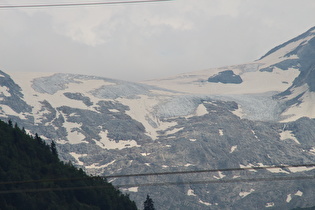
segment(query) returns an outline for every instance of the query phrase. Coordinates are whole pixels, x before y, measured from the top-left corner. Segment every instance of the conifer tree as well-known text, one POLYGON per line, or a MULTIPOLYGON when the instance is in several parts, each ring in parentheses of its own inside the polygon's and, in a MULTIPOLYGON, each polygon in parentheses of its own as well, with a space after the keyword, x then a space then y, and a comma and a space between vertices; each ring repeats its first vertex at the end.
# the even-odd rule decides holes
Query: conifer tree
POLYGON ((149 195, 147 195, 146 201, 144 203, 144 210, 155 210, 154 205, 154 203, 152 199, 151 199, 149 195))
POLYGON ((53 141, 52 141, 50 146, 52 154, 57 157, 58 155, 58 154, 55 142, 53 141))

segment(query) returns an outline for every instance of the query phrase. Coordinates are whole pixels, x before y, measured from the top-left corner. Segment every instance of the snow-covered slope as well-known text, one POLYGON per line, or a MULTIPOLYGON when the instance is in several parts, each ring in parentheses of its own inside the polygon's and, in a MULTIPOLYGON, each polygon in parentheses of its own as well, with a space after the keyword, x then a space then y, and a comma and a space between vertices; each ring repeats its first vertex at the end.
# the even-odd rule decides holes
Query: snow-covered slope
MULTIPOLYGON (((315 159, 315 119, 314 100, 315 86, 315 27, 305 33, 273 49, 260 59, 251 63, 187 73, 167 78, 136 83, 83 75, 46 73, 0 73, 0 118, 4 120, 10 119, 32 134, 38 133, 43 139, 56 141, 61 158, 93 174, 105 175, 212 169, 217 168, 232 168, 286 164, 301 164, 314 163, 315 159)), ((300 167, 241 172, 223 172, 196 174, 121 178, 110 180, 116 185, 127 185, 124 190, 141 205, 147 193, 151 195, 158 209, 260 209, 269 207, 284 209, 314 205, 314 183, 298 180, 290 182, 278 181, 271 184, 263 182, 238 182, 226 184, 209 184, 214 180, 292 175, 302 176, 312 174, 314 168, 300 167), (181 185, 150 186, 155 182, 164 183, 188 183, 181 185), (193 180, 205 184, 192 184, 193 180)))
POLYGON ((286 122, 295 120, 301 117, 315 117, 314 95, 315 89, 315 26, 303 34, 271 50, 260 59, 252 63, 218 68, 182 74, 173 77, 148 81, 143 83, 186 93, 191 94, 219 95, 223 96, 228 95, 242 95, 246 96, 259 94, 261 95, 265 94, 270 95, 270 93, 276 96, 278 102, 285 105, 281 109, 282 114, 278 119, 286 122), (231 71, 242 80, 236 84, 232 79, 230 83, 225 76, 225 81, 220 81, 219 75, 228 71, 231 71), (292 99, 296 100, 293 103, 292 99))

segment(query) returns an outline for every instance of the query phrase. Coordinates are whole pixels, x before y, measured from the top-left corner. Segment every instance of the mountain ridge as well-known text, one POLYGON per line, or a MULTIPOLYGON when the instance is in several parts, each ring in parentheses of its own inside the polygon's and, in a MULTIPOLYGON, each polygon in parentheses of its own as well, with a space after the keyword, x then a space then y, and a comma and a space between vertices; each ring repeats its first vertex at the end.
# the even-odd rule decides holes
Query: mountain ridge
MULTIPOLYGON (((287 164, 285 165, 314 163, 315 147, 315 127, 314 93, 311 87, 315 78, 305 75, 313 75, 312 65, 315 50, 313 28, 306 33, 282 45, 261 59, 250 63, 181 74, 166 78, 137 83, 83 75, 46 73, 38 76, 34 74, 2 74, 1 80, 0 119, 10 118, 29 131, 41 134, 44 139, 52 139, 56 142, 61 160, 68 161, 92 174, 102 175, 194 170, 287 164), (220 77, 215 82, 209 78, 226 71, 230 72, 229 76, 240 78, 238 83, 231 83, 231 77, 223 84, 220 77)), ((180 182, 194 180, 198 181, 233 179, 240 177, 298 176, 311 175, 313 168, 300 168, 299 170, 287 169, 227 173, 223 172, 203 175, 193 175, 154 177, 134 177, 109 180, 115 185, 134 184, 139 186, 124 189, 139 205, 146 193, 152 195, 156 207, 162 209, 254 209, 270 208, 283 209, 311 206, 315 205, 313 197, 314 185, 310 182, 299 180, 268 183, 207 184, 203 185, 188 184, 180 186, 141 186, 142 183, 163 182, 180 182), (257 201, 254 205, 251 200, 257 201), (275 193, 279 190, 283 193, 275 193)))

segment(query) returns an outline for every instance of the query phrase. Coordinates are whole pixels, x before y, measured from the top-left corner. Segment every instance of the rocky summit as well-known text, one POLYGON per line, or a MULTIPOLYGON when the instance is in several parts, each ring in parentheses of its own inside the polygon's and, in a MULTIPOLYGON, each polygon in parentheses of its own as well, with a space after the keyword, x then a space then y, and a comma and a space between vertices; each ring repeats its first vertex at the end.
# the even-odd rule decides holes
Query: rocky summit
POLYGON ((55 73, 9 73, 10 69, 0 72, 0 118, 4 120, 10 119, 31 134, 38 133, 44 140, 56 142, 61 160, 69 161, 93 175, 113 176, 107 179, 135 200, 140 209, 147 194, 153 199, 156 209, 288 209, 315 206, 314 192, 315 192, 314 167, 296 167, 296 165, 313 165, 315 161, 315 27, 305 33, 274 48, 258 60, 250 63, 181 74, 170 77, 137 83, 93 76, 55 73), (137 176, 123 176, 132 174, 137 176))

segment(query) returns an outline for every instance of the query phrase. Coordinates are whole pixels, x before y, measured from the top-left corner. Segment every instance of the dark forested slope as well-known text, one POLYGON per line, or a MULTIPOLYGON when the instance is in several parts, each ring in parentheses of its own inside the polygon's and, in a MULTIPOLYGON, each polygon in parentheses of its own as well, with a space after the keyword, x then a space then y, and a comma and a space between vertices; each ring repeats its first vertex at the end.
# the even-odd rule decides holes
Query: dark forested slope
POLYGON ((76 168, 69 163, 63 163, 58 158, 57 151, 54 143, 47 145, 37 134, 34 138, 25 133, 24 129, 20 129, 17 125, 13 126, 11 122, 7 124, 0 120, 0 205, 1 209, 114 209, 120 210, 125 209, 137 209, 135 203, 129 200, 129 197, 123 194, 104 179, 99 177, 90 177, 81 170, 76 168))

